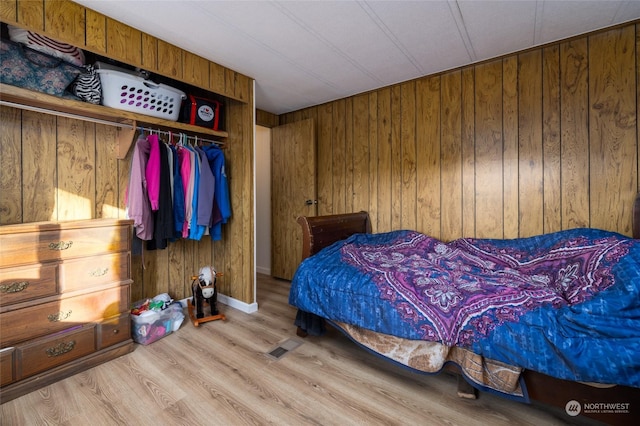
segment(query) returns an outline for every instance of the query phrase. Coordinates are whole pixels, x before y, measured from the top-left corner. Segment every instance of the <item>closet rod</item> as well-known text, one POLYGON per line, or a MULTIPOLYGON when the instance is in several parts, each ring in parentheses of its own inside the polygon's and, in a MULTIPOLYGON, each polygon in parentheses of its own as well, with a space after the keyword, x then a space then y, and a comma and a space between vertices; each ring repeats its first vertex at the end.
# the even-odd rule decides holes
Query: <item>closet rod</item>
POLYGON ((122 123, 114 121, 110 121, 86 116, 70 113, 48 109, 34 106, 11 102, 9 101, 0 100, 0 105, 36 112, 50 114, 58 116, 92 122, 93 123, 108 125, 122 128, 133 129, 134 126, 126 123, 122 123))
POLYGON ((214 144, 220 147, 224 147, 224 142, 216 141, 204 138, 189 135, 184 132, 173 132, 145 127, 140 126, 136 128, 143 132, 157 133, 172 137, 175 136, 184 135, 189 140, 200 141, 205 143, 214 144))

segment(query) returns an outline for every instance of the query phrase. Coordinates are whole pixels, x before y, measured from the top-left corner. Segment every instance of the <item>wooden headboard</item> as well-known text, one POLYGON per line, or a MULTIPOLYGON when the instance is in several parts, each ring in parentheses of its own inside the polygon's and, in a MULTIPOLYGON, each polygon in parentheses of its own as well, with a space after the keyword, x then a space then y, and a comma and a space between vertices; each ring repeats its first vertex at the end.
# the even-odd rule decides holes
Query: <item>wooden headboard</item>
POLYGON ((371 226, 368 213, 366 212, 310 217, 302 216, 297 218, 297 222, 302 226, 303 236, 303 248, 302 259, 306 258, 337 241, 344 239, 355 233, 371 233, 371 226))
MULTIPOLYGON (((335 242, 346 238, 355 233, 371 233, 371 223, 367 212, 361 211, 362 212, 311 217, 302 216, 297 219, 298 223, 302 226, 303 236, 303 247, 302 260, 312 255, 335 242)), ((640 192, 635 197, 633 208, 633 221, 632 228, 633 238, 640 239, 640 192)))

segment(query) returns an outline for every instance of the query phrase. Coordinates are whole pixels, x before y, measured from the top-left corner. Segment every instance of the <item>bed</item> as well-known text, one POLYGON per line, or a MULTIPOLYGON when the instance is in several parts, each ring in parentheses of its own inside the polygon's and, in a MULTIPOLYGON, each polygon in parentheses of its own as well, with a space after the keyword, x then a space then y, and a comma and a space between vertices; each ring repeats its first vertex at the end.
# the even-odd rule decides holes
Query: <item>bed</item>
POLYGON ((627 424, 640 418, 640 239, 640 193, 634 203, 634 238, 598 229, 576 229, 512 240, 466 239, 443 242, 414 231, 405 230, 373 234, 367 212, 298 218, 303 230, 303 259, 292 280, 289 303, 298 309, 296 320, 299 336, 323 334, 326 323, 338 329, 363 348, 387 360, 419 373, 435 374, 443 370, 459 373, 459 396, 474 396, 470 387, 526 403, 537 402, 558 407, 568 416, 579 415, 594 418, 610 424, 627 424))

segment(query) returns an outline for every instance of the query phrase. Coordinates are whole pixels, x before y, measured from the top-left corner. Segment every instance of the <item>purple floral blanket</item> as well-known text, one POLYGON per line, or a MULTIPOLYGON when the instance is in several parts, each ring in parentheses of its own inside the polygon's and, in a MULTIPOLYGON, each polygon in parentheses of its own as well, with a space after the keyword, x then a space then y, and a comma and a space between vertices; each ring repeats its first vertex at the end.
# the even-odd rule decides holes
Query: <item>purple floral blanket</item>
POLYGON ((335 244, 303 262, 295 275, 290 292, 290 304, 325 318, 408 339, 433 341, 466 348, 488 358, 567 379, 640 386, 640 289, 640 242, 614 233, 591 229, 580 229, 515 240, 461 239, 446 243, 414 231, 401 231, 370 235, 360 234, 335 244), (602 357, 617 360, 603 363, 602 357))

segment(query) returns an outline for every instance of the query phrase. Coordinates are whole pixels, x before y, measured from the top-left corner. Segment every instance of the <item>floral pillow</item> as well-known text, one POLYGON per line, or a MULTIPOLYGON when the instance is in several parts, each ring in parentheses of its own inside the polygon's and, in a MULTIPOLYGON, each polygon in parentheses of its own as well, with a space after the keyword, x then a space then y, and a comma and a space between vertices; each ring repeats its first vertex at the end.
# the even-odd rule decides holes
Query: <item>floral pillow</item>
POLYGON ((81 71, 81 69, 60 59, 47 56, 16 43, 1 39, 0 50, 0 82, 23 88, 58 96, 63 96, 66 89, 81 71))

